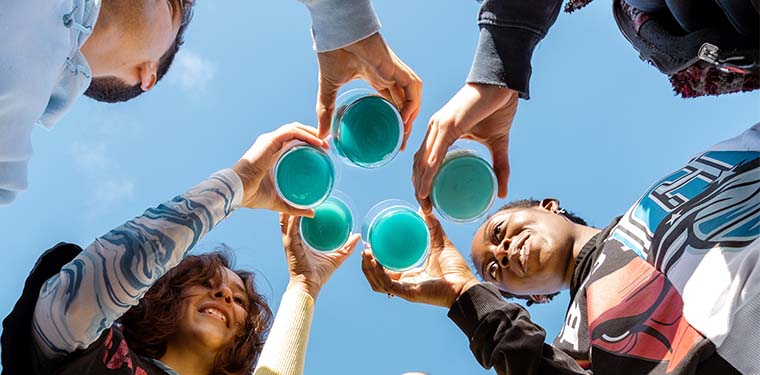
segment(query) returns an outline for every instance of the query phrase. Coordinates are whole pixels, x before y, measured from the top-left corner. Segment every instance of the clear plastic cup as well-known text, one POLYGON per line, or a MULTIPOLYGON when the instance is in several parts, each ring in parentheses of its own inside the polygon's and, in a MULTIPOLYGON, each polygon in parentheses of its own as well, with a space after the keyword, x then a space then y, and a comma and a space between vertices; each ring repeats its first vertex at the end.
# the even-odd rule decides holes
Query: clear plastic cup
POLYGON ((399 151, 403 140, 404 132, 404 125, 401 117, 396 107, 390 102, 376 93, 365 89, 354 89, 346 92, 338 97, 336 107, 332 121, 332 148, 341 159, 348 164, 365 168, 375 168, 385 165, 395 158, 399 151))
POLYGON ((332 191, 336 178, 336 171, 333 161, 324 149, 316 147, 300 142, 295 142, 281 155, 274 167, 273 174, 275 185, 278 195, 288 204, 297 208, 313 208, 325 201, 332 191))
POLYGON ((385 268, 394 271, 405 271, 421 266, 425 261, 428 255, 430 246, 430 233, 424 220, 410 204, 400 200, 386 200, 374 206, 365 217, 362 227, 362 238, 371 250, 376 260, 385 268))
POLYGON ((498 190, 496 175, 490 163, 473 148, 462 147, 456 144, 449 149, 438 172, 434 178, 430 196, 432 204, 439 215, 449 221, 457 223, 469 223, 477 220, 486 214, 494 203, 498 190))
POLYGON ((315 214, 314 218, 303 217, 300 222, 300 232, 302 240, 307 247, 317 252, 332 252, 337 250, 346 244, 355 228, 355 223, 350 201, 345 195, 335 190, 323 203, 314 208, 315 214))

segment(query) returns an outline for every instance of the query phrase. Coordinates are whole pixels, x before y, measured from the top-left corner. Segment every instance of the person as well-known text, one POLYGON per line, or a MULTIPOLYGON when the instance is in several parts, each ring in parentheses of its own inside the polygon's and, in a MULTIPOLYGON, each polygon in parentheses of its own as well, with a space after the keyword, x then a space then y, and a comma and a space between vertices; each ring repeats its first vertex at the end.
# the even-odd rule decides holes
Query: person
MULTIPOLYGON (((151 89, 167 73, 184 39, 184 33, 192 17, 194 0, 139 1, 119 0, 28 1, 14 0, 4 5, 4 21, 0 27, 0 110, 0 206, 9 204, 28 187, 27 170, 32 155, 31 132, 35 124, 51 129, 83 94, 99 101, 112 103, 130 100, 151 89), (34 27, 28 27, 31 19, 35 20, 34 27)), ((395 102, 401 109, 405 125, 405 142, 408 137, 421 100, 421 82, 418 76, 394 54, 379 34, 380 25, 369 0, 347 2, 342 0, 302 0, 312 14, 313 32, 320 67, 317 111, 321 138, 328 134, 336 93, 340 86, 357 77, 365 79, 383 95, 395 102)))
POLYGON ((31 131, 35 124, 50 128, 55 125, 83 93, 97 101, 116 102, 129 100, 151 89, 165 75, 182 43, 184 32, 191 19, 194 2, 190 0, 147 1, 111 0, 36 1, 14 0, 4 3, 4 21, 0 27, 0 99, 0 201, 0 205, 10 204, 19 193, 27 188, 27 167, 32 154, 31 131))
MULTIPOLYGON (((510 172, 509 157, 510 132, 518 104, 518 98, 528 100, 530 96, 529 83, 532 72, 531 63, 533 51, 557 19, 563 0, 545 0, 528 2, 509 0, 483 0, 478 17, 480 32, 478 45, 466 83, 447 103, 431 116, 426 134, 414 158, 412 180, 417 199, 424 212, 431 212, 432 206, 429 197, 433 180, 449 148, 457 139, 464 138, 476 140, 488 148, 492 154, 493 166, 498 182, 498 197, 506 197, 510 172)), ((683 96, 688 97, 754 90, 760 87, 760 44, 757 33, 760 14, 756 2, 749 0, 710 0, 704 1, 662 0, 615 0, 613 10, 620 30, 641 56, 669 76, 674 90, 683 96), (701 49, 704 43, 713 43, 714 51, 701 49)), ((569 13, 582 7, 591 0, 570 0, 565 8, 569 13)))
POLYGON ((321 147, 327 146, 317 135, 317 129, 297 124, 290 124, 259 137, 255 143, 231 169, 221 170, 183 194, 148 210, 97 239, 83 250, 78 245, 62 243, 44 253, 27 280, 21 298, 3 323, 2 344, 3 374, 183 374, 249 374, 259 358, 255 374, 302 374, 313 305, 321 288, 338 266, 349 256, 359 239, 355 234, 344 247, 331 254, 317 254, 304 249, 298 231, 298 218, 290 215, 313 215, 313 211, 290 208, 278 199, 271 182, 271 169, 285 144, 297 140, 321 147), (270 333, 264 342, 272 317, 267 302, 255 289, 253 273, 233 269, 229 257, 223 252, 186 255, 200 239, 239 207, 272 209, 285 212, 280 221, 290 280, 270 333))
POLYGON ((760 324, 760 271, 757 266, 760 255, 760 199, 760 123, 738 136, 718 144, 690 160, 686 166, 655 183, 627 213, 602 230, 587 226, 583 220, 561 208, 557 199, 515 201, 501 209, 480 226, 473 239, 471 255, 474 267, 484 281, 479 283, 433 216, 426 217, 431 233, 431 255, 422 269, 398 273, 384 270, 366 249, 363 253, 362 269, 374 291, 396 295, 405 299, 449 308, 448 315, 468 337, 474 357, 486 368, 494 367, 498 373, 610 373, 625 368, 627 372, 676 374, 759 373, 758 338, 747 334, 760 324), (546 331, 531 321, 528 311, 516 304, 503 301, 501 297, 522 298, 542 304, 563 288, 571 292, 564 327, 551 346, 544 343, 546 331))

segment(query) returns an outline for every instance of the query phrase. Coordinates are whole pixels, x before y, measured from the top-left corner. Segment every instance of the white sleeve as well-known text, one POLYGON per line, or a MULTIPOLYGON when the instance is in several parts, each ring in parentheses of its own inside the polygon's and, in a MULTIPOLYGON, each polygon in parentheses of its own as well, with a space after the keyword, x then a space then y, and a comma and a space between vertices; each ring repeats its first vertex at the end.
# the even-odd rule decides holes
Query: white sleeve
POLYGON ((312 20, 312 35, 314 42, 314 47, 317 52, 324 52, 341 48, 347 46, 365 38, 379 31, 381 26, 372 6, 371 0, 298 0, 306 5, 310 12, 312 20))

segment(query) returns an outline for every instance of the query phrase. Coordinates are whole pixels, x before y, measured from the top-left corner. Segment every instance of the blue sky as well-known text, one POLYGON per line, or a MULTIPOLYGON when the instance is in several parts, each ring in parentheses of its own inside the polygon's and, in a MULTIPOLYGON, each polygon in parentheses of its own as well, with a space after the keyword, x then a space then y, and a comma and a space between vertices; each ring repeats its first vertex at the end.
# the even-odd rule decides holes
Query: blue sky
MULTIPOLYGON (((40 253, 61 240, 84 246, 121 223, 182 192, 218 169, 231 167, 258 135, 292 121, 314 124, 317 67, 309 32, 310 19, 305 8, 295 0, 262 2, 231 0, 222 2, 200 1, 183 49, 173 69, 152 93, 124 105, 103 105, 83 98, 53 130, 34 129, 35 154, 30 168, 30 189, 14 205, 0 209, 0 247, 7 254, 0 272, 0 315, 6 316, 20 294, 25 276, 40 253)), ((666 77, 642 61, 615 27, 609 1, 597 1, 578 13, 562 15, 534 55, 531 100, 520 102, 512 132, 510 153, 512 172, 508 198, 558 197, 566 208, 586 218, 594 226, 602 227, 626 210, 651 183, 709 145, 735 135, 760 120, 760 95, 755 93, 687 100, 674 97, 666 77)), ((362 275, 358 253, 349 258, 323 290, 317 302, 305 370, 311 374, 337 373, 398 374, 407 371, 425 371, 431 374, 486 373, 471 356, 466 338, 440 308, 409 303, 372 292, 362 275)), ((393 197, 414 202, 410 179, 413 154, 423 137, 428 118, 463 85, 477 41, 477 1, 444 2, 375 0, 375 6, 383 24, 382 35, 398 55, 420 75, 424 82, 422 107, 410 139, 408 150, 382 169, 367 171, 344 168, 338 189, 353 197, 359 219, 377 202, 393 197)), ((238 265, 257 271, 259 287, 276 307, 288 279, 275 213, 241 209, 207 236, 197 248, 206 251, 223 242, 237 251, 238 265)), ((529 308, 534 319, 546 328, 549 339, 558 333, 568 301, 566 293, 549 305, 529 308)), ((467 254, 476 225, 443 225, 462 253, 467 254)))

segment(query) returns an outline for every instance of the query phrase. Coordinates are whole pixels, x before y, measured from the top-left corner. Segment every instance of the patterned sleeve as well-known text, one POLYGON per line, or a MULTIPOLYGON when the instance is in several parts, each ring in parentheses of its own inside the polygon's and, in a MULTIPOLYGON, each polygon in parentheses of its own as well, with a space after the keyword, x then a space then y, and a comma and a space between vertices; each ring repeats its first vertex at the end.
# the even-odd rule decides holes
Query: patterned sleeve
POLYGON ((56 275, 49 279, 42 288, 35 308, 32 332, 36 343, 47 358, 56 359, 89 346, 123 314, 132 306, 137 304, 146 291, 164 274, 179 263, 187 252, 209 231, 241 204, 243 188, 240 179, 230 168, 216 173, 185 193, 156 207, 146 210, 143 215, 129 221, 97 239, 56 275))

